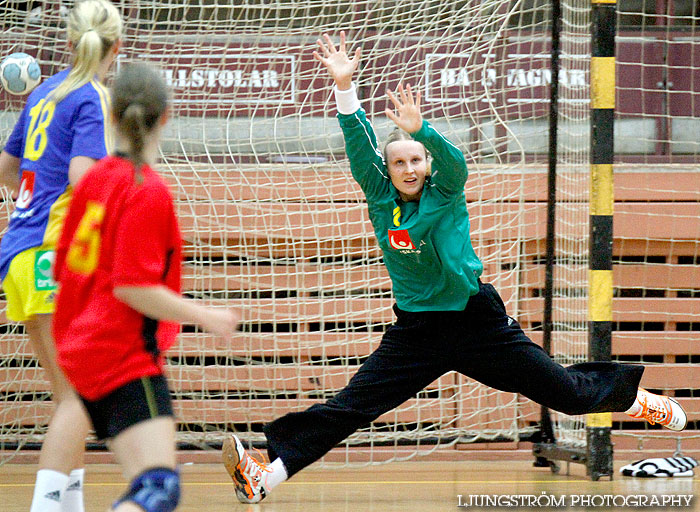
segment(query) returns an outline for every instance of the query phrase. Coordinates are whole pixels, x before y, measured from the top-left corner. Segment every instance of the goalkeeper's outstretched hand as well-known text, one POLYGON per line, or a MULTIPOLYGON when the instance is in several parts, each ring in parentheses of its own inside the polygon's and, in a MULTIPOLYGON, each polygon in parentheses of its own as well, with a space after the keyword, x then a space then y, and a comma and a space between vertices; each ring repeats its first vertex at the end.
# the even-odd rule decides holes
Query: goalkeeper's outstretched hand
POLYGON ((340 31, 340 44, 338 50, 328 34, 323 34, 323 38, 316 40, 320 51, 313 51, 314 58, 324 65, 335 82, 339 90, 347 90, 351 88, 352 82, 352 76, 359 65, 360 53, 360 47, 356 49, 352 58, 349 57, 346 48, 345 31, 340 31))
POLYGON ((401 129, 409 133, 414 133, 419 131, 422 125, 422 116, 420 111, 421 103, 420 91, 415 93, 415 98, 409 83, 404 88, 403 84, 399 84, 397 91, 398 97, 388 89, 387 94, 396 109, 396 113, 390 109, 385 109, 385 114, 401 129))

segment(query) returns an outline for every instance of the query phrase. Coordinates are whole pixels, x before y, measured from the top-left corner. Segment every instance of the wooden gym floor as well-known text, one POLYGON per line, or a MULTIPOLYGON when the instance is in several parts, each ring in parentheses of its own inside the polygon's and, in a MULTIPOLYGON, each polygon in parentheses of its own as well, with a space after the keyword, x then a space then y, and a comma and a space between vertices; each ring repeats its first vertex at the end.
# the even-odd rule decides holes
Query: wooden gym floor
MULTIPOLYGON (((617 507, 584 508, 571 505, 574 496, 627 496, 638 495, 657 496, 700 496, 700 477, 661 479, 643 479, 623 477, 617 473, 612 481, 607 479, 593 482, 586 478, 583 466, 571 464, 568 476, 564 465, 560 474, 555 475, 545 468, 532 468, 532 461, 473 461, 469 462, 408 462, 349 469, 328 465, 324 468, 311 466, 280 486, 260 505, 242 505, 237 502, 229 479, 222 466, 215 464, 190 464, 183 466, 183 497, 178 512, 330 512, 430 512, 464 510, 506 510, 495 507, 486 508, 466 507, 470 495, 508 496, 515 495, 553 496, 557 500, 565 499, 566 506, 558 510, 610 510, 617 507)), ((29 510, 36 466, 32 464, 7 464, 0 467, 0 509, 6 512, 25 512, 29 510)), ((87 466, 86 489, 86 512, 104 512, 126 486, 117 465, 95 464, 87 466)), ((663 507, 668 510, 700 510, 700 499, 694 498, 690 507, 663 507)), ((536 507, 509 507, 507 510, 531 510, 536 507)))

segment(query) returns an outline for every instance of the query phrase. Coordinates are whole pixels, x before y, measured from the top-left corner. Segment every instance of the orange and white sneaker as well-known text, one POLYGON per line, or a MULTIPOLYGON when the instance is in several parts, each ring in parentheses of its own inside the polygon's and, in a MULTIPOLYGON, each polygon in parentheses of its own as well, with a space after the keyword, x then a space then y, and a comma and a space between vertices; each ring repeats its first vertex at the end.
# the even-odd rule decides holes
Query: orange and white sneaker
POLYGON ((668 397, 651 393, 639 387, 637 397, 637 411, 629 415, 634 418, 641 418, 653 425, 658 424, 675 431, 680 431, 684 430, 687 424, 687 415, 681 406, 675 399, 668 397))
POLYGON ((224 465, 234 484, 238 500, 242 503, 257 503, 264 499, 269 492, 265 487, 264 482, 265 481, 264 474, 270 471, 265 464, 257 461, 250 456, 243 447, 239 439, 234 434, 230 437, 225 439, 222 448, 222 457, 224 465))

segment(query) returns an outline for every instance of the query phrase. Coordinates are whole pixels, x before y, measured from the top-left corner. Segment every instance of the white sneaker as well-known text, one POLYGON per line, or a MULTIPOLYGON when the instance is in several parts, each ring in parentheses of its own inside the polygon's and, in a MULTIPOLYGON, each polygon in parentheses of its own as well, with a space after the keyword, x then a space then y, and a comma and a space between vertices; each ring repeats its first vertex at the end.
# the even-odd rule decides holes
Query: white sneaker
POLYGON ((631 417, 644 419, 652 425, 658 424, 675 431, 680 431, 684 430, 687 424, 687 415, 681 406, 675 399, 668 397, 651 393, 639 387, 637 398, 637 403, 640 407, 639 411, 634 414, 630 414, 631 417))
POLYGON ((222 457, 224 465, 234 484, 238 500, 242 503, 257 503, 266 497, 269 492, 264 485, 264 473, 270 471, 266 464, 258 462, 249 455, 243 447, 237 436, 234 435, 224 440, 222 448, 222 457))

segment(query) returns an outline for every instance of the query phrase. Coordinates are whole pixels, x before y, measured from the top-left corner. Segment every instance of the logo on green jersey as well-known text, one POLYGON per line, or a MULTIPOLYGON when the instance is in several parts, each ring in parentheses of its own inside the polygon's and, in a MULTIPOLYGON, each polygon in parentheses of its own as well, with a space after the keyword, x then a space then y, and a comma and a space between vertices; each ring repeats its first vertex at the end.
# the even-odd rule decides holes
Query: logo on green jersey
POLYGON ((55 255, 55 251, 49 250, 47 251, 37 251, 35 255, 34 275, 35 279, 35 289, 38 291, 55 290, 57 286, 53 278, 53 267, 55 255))
POLYGON ((393 230, 389 229, 388 234, 389 242, 392 248, 399 250, 415 250, 416 248, 411 239, 409 235, 408 230, 393 230))
POLYGON ((400 226, 401 209, 398 205, 397 207, 395 207, 392 214, 393 214, 393 222, 396 227, 400 226))

